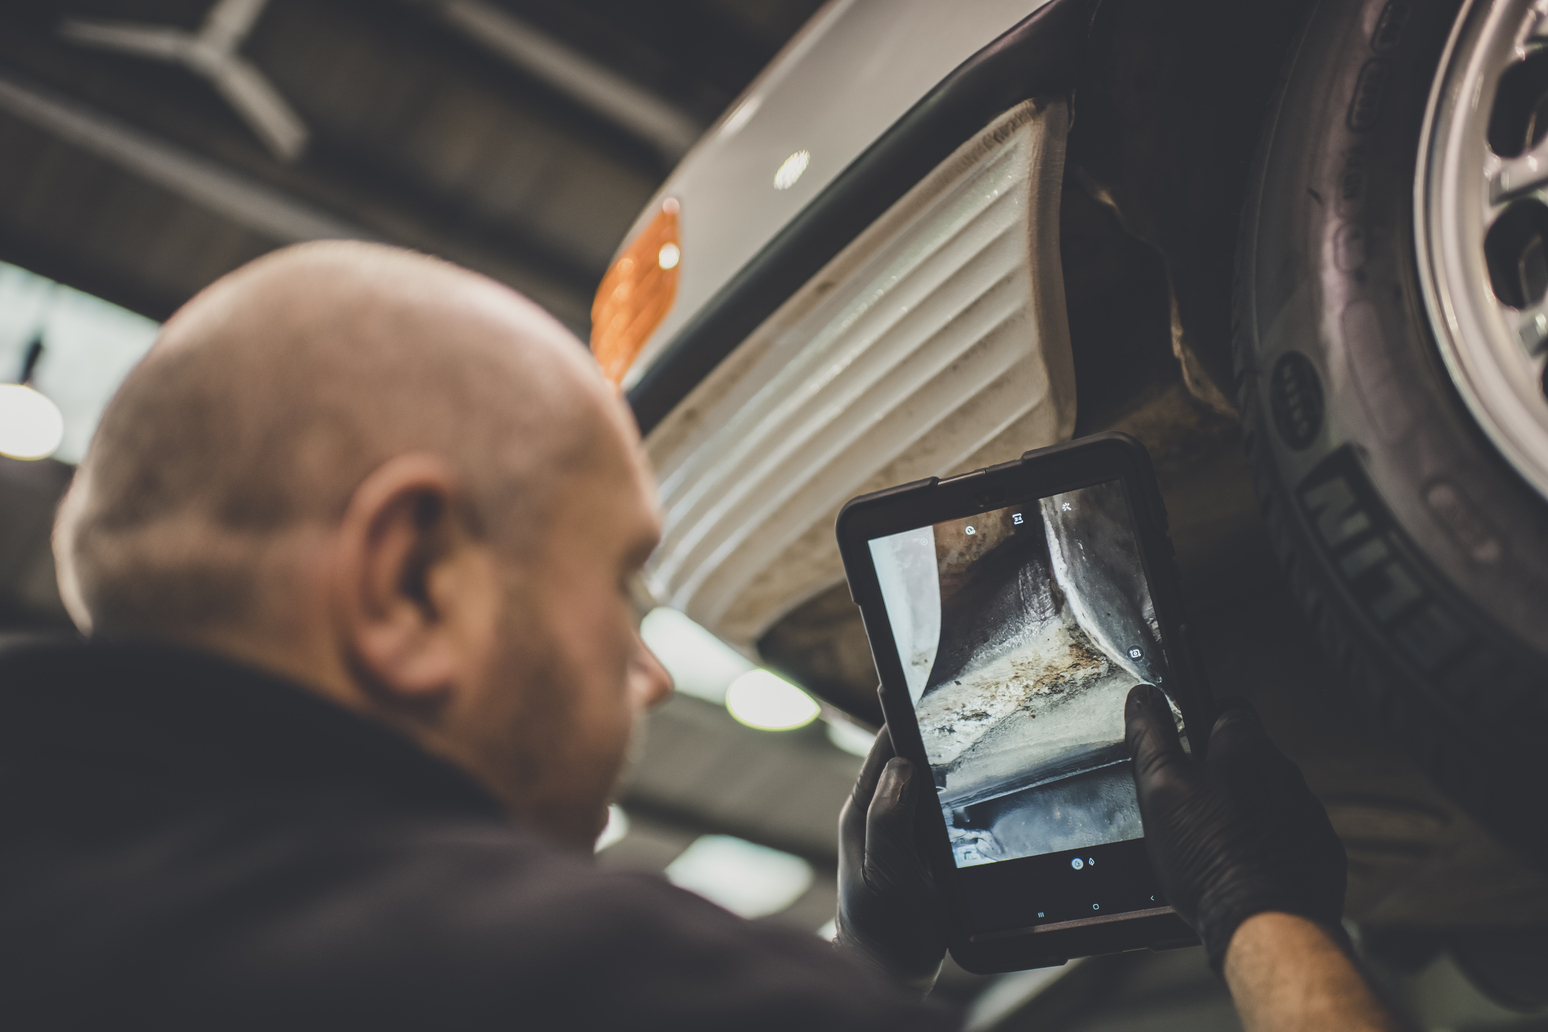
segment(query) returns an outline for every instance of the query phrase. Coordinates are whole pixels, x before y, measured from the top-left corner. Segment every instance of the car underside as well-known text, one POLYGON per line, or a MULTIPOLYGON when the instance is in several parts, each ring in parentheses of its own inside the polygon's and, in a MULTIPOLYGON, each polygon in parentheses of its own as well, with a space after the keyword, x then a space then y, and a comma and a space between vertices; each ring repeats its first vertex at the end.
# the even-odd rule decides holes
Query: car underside
MULTIPOLYGON (((651 346, 625 383, 662 478, 668 540, 653 569, 656 595, 866 725, 880 723, 875 670, 859 614, 832 560, 831 501, 921 476, 960 473, 1059 439, 1122 429, 1150 449, 1166 500, 1192 630, 1216 694, 1250 698, 1326 804, 1351 857, 1348 913, 1369 948, 1412 960, 1445 947, 1504 998, 1548 1003, 1519 959, 1548 923, 1548 833, 1541 773, 1524 760, 1548 718, 1545 498, 1459 399, 1433 336, 1413 190, 1453 27, 1493 14, 1516 34, 1505 85, 1535 76, 1536 13, 1525 5, 1383 2, 1229 3, 1218 0, 1060 0, 1042 7, 943 81, 818 194, 713 295, 651 346), (996 302, 1005 271, 985 243, 917 292, 889 294, 908 317, 865 332, 871 298, 931 268, 899 263, 994 217, 989 200, 947 228, 948 213, 1004 188, 974 185, 1021 160, 1028 210, 1006 223, 1030 237, 1031 293, 1008 302, 1043 355, 1031 374, 1009 359, 979 382, 969 375, 1001 330, 950 330, 996 302), (1015 52, 1014 88, 963 99, 970 77, 1015 52), (930 116, 954 104, 955 130, 929 148, 930 116), (1407 412, 1394 395, 1435 398, 1431 414, 1407 412), (908 334, 947 301, 957 304, 929 333, 908 334), (908 378, 909 361, 942 348, 937 364, 908 378), (871 379, 834 393, 879 353, 871 379), (881 161, 904 180, 887 193, 881 161)), ((1534 207, 1515 215, 1508 199, 1489 209, 1492 303, 1510 319, 1534 313, 1547 286, 1534 207)), ((1492 123, 1524 154, 1543 137, 1532 121, 1544 84, 1502 89, 1492 123)))

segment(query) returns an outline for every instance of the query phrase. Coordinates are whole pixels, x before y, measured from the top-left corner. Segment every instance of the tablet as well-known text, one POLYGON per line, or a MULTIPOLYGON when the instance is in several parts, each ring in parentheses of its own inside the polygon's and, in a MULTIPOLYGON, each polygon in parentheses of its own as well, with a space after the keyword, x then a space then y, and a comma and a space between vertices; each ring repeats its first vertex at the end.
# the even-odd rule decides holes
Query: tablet
POLYGON ((853 499, 842 510, 836 527, 853 598, 860 606, 881 682, 881 701, 896 750, 932 776, 935 797, 921 804, 921 836, 950 909, 950 951, 969 971, 992 972, 1061 963, 1072 956, 1193 943, 1192 932, 1168 906, 1148 863, 1124 734, 1123 703, 1134 684, 1153 684, 1168 697, 1186 746, 1191 728, 1208 727, 1210 703, 1183 625, 1164 507, 1144 446, 1126 435, 1109 433, 1026 454, 1019 460, 944 480, 930 479, 853 499))

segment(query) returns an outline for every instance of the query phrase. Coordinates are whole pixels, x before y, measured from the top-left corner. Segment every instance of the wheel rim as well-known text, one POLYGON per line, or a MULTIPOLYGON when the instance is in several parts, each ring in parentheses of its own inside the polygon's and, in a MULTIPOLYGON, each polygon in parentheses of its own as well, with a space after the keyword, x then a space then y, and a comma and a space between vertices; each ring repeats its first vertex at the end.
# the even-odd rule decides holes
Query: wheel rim
POLYGON ((1476 420, 1506 458, 1541 494, 1548 498, 1548 392, 1544 379, 1548 356, 1548 12, 1546 0, 1471 1, 1447 46, 1427 110, 1415 196, 1416 234, 1421 282, 1438 344, 1453 381, 1476 420))

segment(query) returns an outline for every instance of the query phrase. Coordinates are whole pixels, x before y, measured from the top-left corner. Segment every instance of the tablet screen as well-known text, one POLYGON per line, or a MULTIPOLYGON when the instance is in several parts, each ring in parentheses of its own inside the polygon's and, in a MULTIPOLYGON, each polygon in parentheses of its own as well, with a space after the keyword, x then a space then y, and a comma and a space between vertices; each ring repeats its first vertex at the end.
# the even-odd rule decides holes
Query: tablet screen
POLYGON ((1123 705, 1128 691, 1142 681, 1169 690, 1166 658, 1123 484, 1114 480, 871 540, 869 547, 958 868, 1138 839, 1143 832, 1124 741, 1123 705))

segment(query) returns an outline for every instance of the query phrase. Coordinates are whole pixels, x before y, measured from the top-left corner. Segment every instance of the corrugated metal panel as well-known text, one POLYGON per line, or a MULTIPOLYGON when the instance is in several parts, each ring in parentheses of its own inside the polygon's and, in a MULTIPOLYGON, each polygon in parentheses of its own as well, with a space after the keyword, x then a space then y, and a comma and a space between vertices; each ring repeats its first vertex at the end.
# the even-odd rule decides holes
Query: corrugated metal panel
POLYGON ((652 433, 647 443, 660 479, 667 531, 646 575, 657 596, 743 648, 785 611, 843 577, 831 528, 839 505, 856 492, 1001 461, 1070 436, 1074 420, 1074 387, 1058 251, 1058 206, 1068 114, 1063 101, 1032 102, 1015 107, 941 165, 764 323, 652 433))

